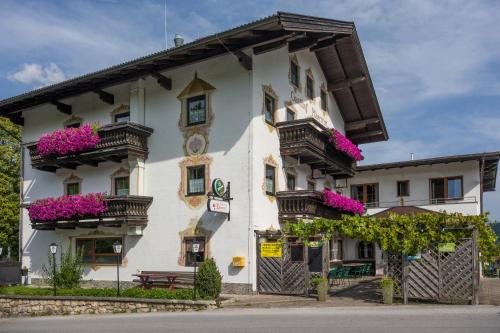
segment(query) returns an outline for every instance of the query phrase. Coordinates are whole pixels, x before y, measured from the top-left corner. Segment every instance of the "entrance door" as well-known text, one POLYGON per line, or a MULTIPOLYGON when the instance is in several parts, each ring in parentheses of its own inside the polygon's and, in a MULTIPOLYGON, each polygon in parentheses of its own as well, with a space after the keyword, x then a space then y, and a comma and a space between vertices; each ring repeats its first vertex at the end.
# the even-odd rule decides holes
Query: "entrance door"
POLYGON ((308 269, 310 273, 322 273, 323 269, 323 259, 322 254, 323 250, 322 246, 317 246, 319 247, 309 247, 308 250, 308 269))

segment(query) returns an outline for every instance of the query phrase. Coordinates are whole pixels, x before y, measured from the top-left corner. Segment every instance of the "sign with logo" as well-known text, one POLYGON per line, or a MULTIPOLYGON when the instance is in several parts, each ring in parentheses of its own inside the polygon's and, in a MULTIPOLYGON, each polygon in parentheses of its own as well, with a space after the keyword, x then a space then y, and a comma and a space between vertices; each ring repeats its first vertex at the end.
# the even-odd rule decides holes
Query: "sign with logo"
POLYGON ((319 241, 312 241, 310 242, 309 243, 309 247, 314 248, 319 248, 321 245, 319 241))
POLYGON ((226 201, 214 198, 209 198, 207 203, 207 207, 208 211, 212 212, 219 213, 229 214, 230 210, 230 205, 228 201, 226 201))
POLYGON ((260 243, 260 256, 264 258, 281 258, 282 256, 282 244, 277 242, 263 242, 265 243, 260 243))
POLYGON ((439 243, 438 246, 438 252, 455 252, 456 250, 456 244, 454 243, 439 243))
POLYGON ((225 193, 225 186, 223 182, 220 178, 215 178, 212 183, 212 190, 215 195, 219 197, 223 197, 225 193))

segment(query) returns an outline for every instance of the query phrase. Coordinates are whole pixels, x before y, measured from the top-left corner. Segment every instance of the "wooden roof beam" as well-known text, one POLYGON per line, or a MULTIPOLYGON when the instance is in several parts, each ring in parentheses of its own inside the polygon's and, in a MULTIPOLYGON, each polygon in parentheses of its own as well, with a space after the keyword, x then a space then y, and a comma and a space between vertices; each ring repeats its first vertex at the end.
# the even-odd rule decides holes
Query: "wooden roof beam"
POLYGON ((286 40, 285 39, 281 39, 281 40, 274 41, 269 43, 258 46, 253 48, 253 51, 255 55, 261 54, 267 52, 280 48, 286 44, 286 40))
POLYGON ((108 104, 113 105, 114 103, 114 95, 112 94, 99 89, 94 90, 94 92, 99 95, 99 98, 104 102, 108 104))
POLYGON ((241 66, 247 70, 249 71, 253 69, 253 65, 252 58, 242 51, 238 50, 239 51, 235 51, 234 53, 238 59, 241 66))
POLYGON ((288 49, 290 53, 298 51, 309 47, 317 42, 317 39, 312 37, 305 37, 303 38, 291 41, 288 44, 288 49))
POLYGON ((10 118, 11 122, 15 124, 20 126, 24 126, 24 118, 19 115, 15 115, 17 116, 14 116, 10 118))
POLYGON ((349 122, 345 124, 345 128, 346 132, 362 129, 371 124, 376 124, 380 123, 380 119, 378 118, 368 118, 370 119, 366 119, 358 121, 349 122))
POLYGON ((327 86, 327 90, 330 91, 334 91, 346 89, 358 83, 366 81, 366 76, 362 76, 354 78, 350 78, 340 81, 332 82, 328 82, 327 86))
POLYGON ((72 114, 72 109, 71 105, 65 104, 58 101, 52 101, 51 103, 57 107, 57 110, 65 114, 70 115, 72 114))
POLYGON ((384 132, 380 130, 375 130, 377 131, 370 131, 357 134, 350 135, 347 137, 351 140, 355 140, 370 137, 374 136, 383 135, 384 133, 384 132))
POLYGON ((165 89, 170 91, 172 88, 172 82, 170 78, 166 77, 161 74, 157 72, 154 72, 150 74, 157 79, 157 83, 162 87, 165 89))

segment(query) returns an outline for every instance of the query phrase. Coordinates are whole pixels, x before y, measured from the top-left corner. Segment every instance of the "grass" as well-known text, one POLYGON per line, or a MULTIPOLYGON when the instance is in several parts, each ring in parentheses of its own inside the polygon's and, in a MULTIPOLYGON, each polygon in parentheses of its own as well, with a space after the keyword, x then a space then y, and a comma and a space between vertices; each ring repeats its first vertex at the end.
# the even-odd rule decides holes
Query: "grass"
MULTIPOLYGON (((121 291, 121 297, 134 298, 167 299, 188 300, 192 300, 192 289, 177 289, 172 291, 167 289, 154 288, 149 290, 146 290, 138 288, 129 288, 121 291)), ((116 297, 117 292, 115 288, 77 288, 73 289, 57 289, 57 296, 77 296, 100 297, 116 297)), ((43 296, 53 296, 53 288, 43 288, 20 286, 9 286, 7 287, 0 287, 0 294, 5 295, 43 296)))

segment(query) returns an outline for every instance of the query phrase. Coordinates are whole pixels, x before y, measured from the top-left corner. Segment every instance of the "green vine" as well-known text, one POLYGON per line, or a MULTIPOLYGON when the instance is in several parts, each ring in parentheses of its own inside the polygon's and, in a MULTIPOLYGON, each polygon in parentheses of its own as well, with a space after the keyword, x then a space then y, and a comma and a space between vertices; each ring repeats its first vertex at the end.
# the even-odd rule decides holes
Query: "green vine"
POLYGON ((482 261, 488 261, 500 254, 500 250, 496 242, 496 236, 489 225, 487 215, 473 216, 464 216, 460 214, 450 214, 444 213, 436 214, 428 213, 405 215, 399 215, 390 212, 388 217, 379 217, 343 215, 341 219, 337 220, 318 218, 310 222, 300 220, 296 223, 288 223, 284 230, 286 234, 297 237, 308 246, 310 238, 320 236, 323 241, 328 241, 335 233, 350 238, 364 241, 377 243, 383 251, 394 253, 401 253, 405 255, 415 255, 428 248, 434 243, 447 242, 453 242, 461 238, 471 237, 473 228, 478 229, 480 255, 482 261))

